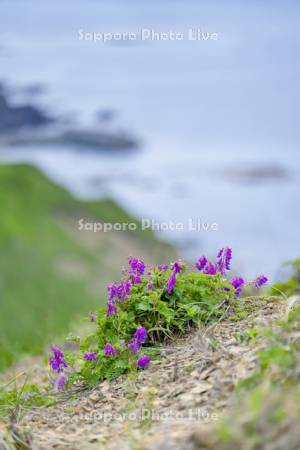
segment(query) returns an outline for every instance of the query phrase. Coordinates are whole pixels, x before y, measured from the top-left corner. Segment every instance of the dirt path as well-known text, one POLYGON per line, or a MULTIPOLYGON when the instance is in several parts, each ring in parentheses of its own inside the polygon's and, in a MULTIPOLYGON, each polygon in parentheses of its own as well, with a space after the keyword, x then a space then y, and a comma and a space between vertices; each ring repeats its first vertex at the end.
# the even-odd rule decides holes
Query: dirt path
POLYGON ((169 450, 194 448, 193 436, 199 425, 212 424, 229 407, 232 392, 237 382, 249 374, 255 366, 257 348, 252 344, 241 344, 239 338, 241 332, 254 325, 268 323, 284 315, 287 305, 282 299, 272 298, 260 309, 244 320, 236 321, 226 320, 208 328, 204 328, 193 332, 189 336, 162 347, 160 358, 147 369, 138 373, 135 378, 123 376, 114 381, 101 383, 92 391, 82 392, 73 399, 66 400, 52 407, 35 409, 28 412, 20 424, 20 429, 30 432, 32 440, 32 447, 39 450, 61 449, 66 450, 102 449, 109 450, 154 449, 169 450))

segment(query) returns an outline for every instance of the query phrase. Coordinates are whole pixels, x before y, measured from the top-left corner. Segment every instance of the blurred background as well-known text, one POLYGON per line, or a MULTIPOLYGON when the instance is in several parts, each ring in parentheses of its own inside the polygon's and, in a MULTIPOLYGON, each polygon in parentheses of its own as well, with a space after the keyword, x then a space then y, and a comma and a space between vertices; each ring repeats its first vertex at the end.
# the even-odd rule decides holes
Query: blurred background
POLYGON ((186 0, 139 2, 135 0, 88 1, 78 0, 27 1, 1 0, 0 5, 0 215, 1 261, 0 285, 2 367, 7 366, 18 352, 37 351, 53 337, 64 331, 75 314, 97 305, 106 281, 115 276, 127 255, 137 253, 153 261, 175 254, 168 243, 174 245, 180 256, 192 260, 204 254, 214 255, 219 248, 227 244, 233 248, 234 268, 250 278, 265 272, 273 281, 281 276, 280 267, 283 262, 299 256, 298 239, 300 216, 297 202, 299 198, 299 60, 299 3, 291 0, 284 2, 273 0, 245 2, 241 0, 209 1, 186 0), (132 220, 132 216, 162 222, 185 223, 184 230, 159 233, 114 233, 107 235, 78 232, 78 219, 110 221, 132 220), (183 40, 113 39, 108 42, 91 40, 94 33, 135 33, 138 37, 142 28, 166 33, 175 32, 184 34, 183 40), (216 229, 193 231, 187 225, 189 220, 218 225, 216 229), (188 39, 189 29, 198 29, 203 33, 198 41, 188 39), (44 330, 37 324, 43 319, 44 330), (217 33, 217 40, 207 37, 217 33))

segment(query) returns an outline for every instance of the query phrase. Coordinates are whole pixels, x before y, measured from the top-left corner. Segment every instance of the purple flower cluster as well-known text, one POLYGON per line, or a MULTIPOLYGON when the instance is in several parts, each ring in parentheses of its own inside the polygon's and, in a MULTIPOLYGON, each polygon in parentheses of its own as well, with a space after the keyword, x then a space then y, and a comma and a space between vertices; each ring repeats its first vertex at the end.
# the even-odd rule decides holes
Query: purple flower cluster
MULTIPOLYGON (((239 297, 241 294, 243 288, 246 284, 244 278, 240 277, 236 277, 232 279, 230 283, 234 287, 236 296, 239 297)), ((247 283, 249 284, 253 283, 257 289, 258 289, 268 282, 268 278, 264 275, 260 275, 253 282, 247 283)))
POLYGON ((113 314, 116 314, 117 313, 117 309, 113 303, 112 302, 108 302, 107 305, 107 309, 106 316, 109 317, 113 314))
POLYGON ((232 257, 232 252, 231 248, 227 247, 223 247, 218 253, 217 258, 217 269, 221 274, 225 275, 227 269, 228 272, 230 269, 230 264, 232 257))
POLYGON ((245 280, 241 277, 236 277, 231 280, 230 284, 234 287, 236 296, 239 297, 241 294, 243 287, 245 283, 245 280))
POLYGON ((216 275, 218 272, 225 276, 226 270, 230 270, 230 264, 232 257, 232 251, 229 247, 225 247, 218 251, 217 258, 217 263, 215 264, 212 262, 208 261, 204 255, 196 262, 195 266, 199 271, 203 271, 204 274, 211 275, 216 275))
POLYGON ((268 282, 268 278, 264 275, 262 275, 258 276, 255 280, 255 285, 257 289, 258 287, 258 289, 268 282))
POLYGON ((141 347, 143 343, 147 340, 148 335, 147 330, 143 327, 138 327, 134 334, 134 337, 128 341, 128 345, 129 345, 133 354, 137 353, 137 352, 141 347))
POLYGON ((181 272, 183 267, 181 262, 177 261, 173 263, 172 268, 173 272, 175 272, 177 274, 181 272))
POLYGON ((87 361, 92 361, 96 362, 98 360, 97 353, 95 352, 88 352, 84 354, 84 359, 87 361))
POLYGON ((209 275, 215 275, 217 272, 217 268, 215 264, 207 260, 207 259, 204 255, 200 257, 200 259, 195 263, 195 267, 200 271, 203 271, 204 274, 209 275))
POLYGON ((146 266, 144 262, 135 257, 129 257, 128 259, 128 263, 130 267, 131 271, 137 274, 142 275, 146 272, 145 271, 146 266))
POLYGON ((68 364, 65 359, 63 352, 56 346, 52 346, 51 349, 53 353, 53 355, 49 360, 49 364, 51 368, 55 373, 56 371, 58 375, 54 383, 54 390, 59 391, 64 389, 66 385, 68 378, 64 371, 68 366, 68 364))
POLYGON ((168 294, 171 294, 173 291, 176 284, 176 280, 177 274, 181 272, 183 267, 182 266, 181 262, 177 261, 173 263, 172 267, 172 271, 169 278, 167 282, 167 290, 168 294))
POLYGON ((135 337, 139 342, 144 343, 146 340, 148 336, 147 330, 143 327, 138 327, 134 335, 134 339, 135 337))
POLYGON ((197 262, 196 261, 195 267, 200 271, 202 271, 205 267, 207 263, 208 262, 206 257, 205 256, 201 256, 197 262))
POLYGON ((150 357, 146 355, 142 355, 136 362, 136 363, 138 367, 138 368, 143 369, 150 363, 150 357))
POLYGON ((210 262, 207 262, 207 263, 204 269, 204 273, 208 275, 216 275, 217 271, 217 269, 214 263, 210 262))
POLYGON ((129 296, 132 285, 132 283, 128 280, 123 280, 123 281, 111 284, 107 287, 108 291, 109 301, 112 302, 117 302, 126 300, 129 296))
POLYGON ((52 349, 53 355, 54 356, 49 359, 49 363, 53 371, 60 373, 64 371, 64 370, 68 365, 69 364, 65 361, 63 352, 56 346, 52 346, 51 351, 52 349))
MULTIPOLYGON (((226 271, 229 271, 232 257, 232 251, 230 247, 225 247, 220 249, 217 255, 217 260, 216 264, 207 260, 206 256, 201 256, 199 260, 195 263, 195 267, 200 271, 207 275, 216 275, 218 272, 224 276, 226 275, 226 271)), ((240 296, 243 288, 246 283, 242 277, 236 277, 231 280, 230 284, 234 287, 236 296, 240 296)), ((265 275, 260 275, 252 282, 258 289, 265 284, 268 280, 265 275)), ((229 291, 229 288, 224 288, 225 291, 229 291)))
POLYGON ((132 282, 132 284, 137 284, 141 283, 141 277, 145 272, 146 267, 145 263, 137 258, 133 257, 128 257, 128 261, 130 268, 130 278, 132 282))
POLYGON ((176 282, 176 274, 173 270, 168 280, 167 285, 167 290, 168 294, 171 294, 173 292, 176 282))
POLYGON ((107 317, 117 312, 117 307, 116 309, 115 303, 118 303, 127 299, 129 295, 131 290, 132 284, 130 280, 123 280, 123 281, 111 284, 107 287, 108 292, 107 313, 106 312, 107 317))
POLYGON ((104 355, 107 356, 114 356, 118 354, 118 350, 111 345, 113 344, 107 343, 104 348, 104 355))

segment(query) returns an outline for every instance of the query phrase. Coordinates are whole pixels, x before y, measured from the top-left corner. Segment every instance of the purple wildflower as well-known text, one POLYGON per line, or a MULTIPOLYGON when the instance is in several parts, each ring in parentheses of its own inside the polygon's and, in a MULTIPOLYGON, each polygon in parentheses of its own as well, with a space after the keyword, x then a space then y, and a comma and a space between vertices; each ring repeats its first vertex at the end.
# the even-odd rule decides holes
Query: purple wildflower
POLYGON ((205 256, 201 256, 199 260, 196 262, 195 267, 200 271, 202 271, 206 265, 207 263, 207 258, 205 256))
POLYGON ((268 282, 268 278, 264 275, 262 275, 258 276, 255 280, 255 284, 256 288, 260 288, 262 286, 266 283, 268 282))
POLYGON ((204 273, 208 275, 215 275, 217 272, 216 266, 211 262, 208 262, 204 269, 204 273))
POLYGON ((150 360, 149 356, 145 355, 142 355, 136 362, 137 366, 142 369, 146 367, 150 362, 150 360))
POLYGON ((153 290, 154 286, 152 280, 149 280, 148 285, 147 283, 147 288, 149 291, 153 290))
POLYGON ((87 361, 97 361, 98 357, 97 359, 97 352, 88 352, 84 354, 84 359, 87 361))
POLYGON ((230 284, 234 287, 236 296, 240 296, 243 287, 245 283, 245 280, 241 277, 236 277, 231 280, 230 284))
POLYGON ((55 391, 59 391, 64 390, 64 389, 66 385, 68 377, 64 374, 60 374, 56 379, 54 383, 54 389, 55 391))
POLYGON ((176 282, 176 274, 173 270, 168 280, 167 285, 167 290, 168 294, 171 294, 173 292, 176 282))
POLYGON ((132 272, 136 274, 143 275, 145 271, 146 266, 145 263, 137 258, 133 257, 129 257, 128 260, 129 265, 132 272))
POLYGON ((106 316, 109 317, 113 314, 117 313, 117 309, 111 301, 110 300, 107 304, 107 309, 106 316))
POLYGON ((218 253, 217 258, 217 268, 220 273, 224 275, 225 275, 225 270, 230 270, 230 264, 232 257, 232 250, 228 247, 224 247, 226 248, 222 248, 218 253))
POLYGON ((172 267, 172 271, 168 280, 167 285, 167 291, 170 295, 173 291, 176 283, 176 275, 182 271, 182 264, 178 261, 177 261, 173 263, 171 267, 172 267))
POLYGON ((109 301, 113 302, 116 301, 123 301, 127 299, 130 293, 131 287, 132 287, 132 283, 128 280, 124 280, 118 283, 113 283, 109 285, 107 289, 108 291, 109 301))
POLYGON ((114 356, 118 354, 118 350, 113 347, 110 343, 107 343, 104 348, 104 355, 107 356, 114 356))
POLYGON ((163 272, 164 271, 168 270, 168 265, 164 264, 162 264, 158 266, 158 270, 163 272))
POLYGON ((97 319, 97 315, 95 313, 91 312, 89 314, 89 318, 91 322, 95 322, 97 319))
POLYGON ((116 283, 112 283, 107 286, 108 297, 109 301, 113 301, 117 294, 116 283))
POLYGON ((135 337, 139 342, 144 343, 146 341, 147 337, 147 330, 143 327, 138 327, 134 335, 134 339, 135 337))
POLYGON ((131 290, 132 284, 129 280, 125 280, 122 285, 123 295, 126 298, 121 298, 121 300, 122 300, 126 299, 129 295, 131 290))
POLYGON ((64 358, 64 355, 62 351, 56 346, 52 346, 53 357, 49 359, 49 363, 53 371, 57 372, 58 373, 63 372, 64 368, 66 368, 68 365, 64 358))
POLYGON ((130 347, 133 354, 136 354, 137 352, 141 347, 141 342, 136 338, 134 338, 130 340, 129 339, 128 343, 130 347))
POLYGON ((228 247, 227 246, 224 250, 224 255, 225 266, 226 270, 230 270, 230 265, 232 257, 232 249, 228 247))
POLYGON ((142 280, 141 279, 140 275, 139 274, 131 273, 130 276, 132 283, 133 284, 140 284, 142 280))
POLYGON ((130 272, 129 274, 132 284, 138 284, 142 282, 141 277, 145 272, 146 267, 145 263, 137 258, 133 257, 128 257, 128 261, 130 268, 130 272))
POLYGON ((107 311, 106 316, 108 317, 111 315, 116 313, 117 311, 116 307, 113 304, 118 303, 127 299, 129 295, 131 290, 132 284, 130 280, 123 280, 123 281, 110 284, 107 288, 108 292, 108 296, 107 311))
POLYGON ((178 261, 177 261, 173 263, 172 268, 172 269, 175 273, 176 274, 181 272, 182 270, 182 263, 178 261))

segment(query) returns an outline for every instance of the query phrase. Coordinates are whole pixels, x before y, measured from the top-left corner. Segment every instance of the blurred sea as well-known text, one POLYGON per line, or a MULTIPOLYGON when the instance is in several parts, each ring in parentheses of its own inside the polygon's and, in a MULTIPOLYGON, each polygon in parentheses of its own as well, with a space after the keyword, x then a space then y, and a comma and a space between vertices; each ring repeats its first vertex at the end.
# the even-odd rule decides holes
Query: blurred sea
MULTIPOLYGON (((51 178, 79 197, 92 198, 111 196, 139 217, 153 218, 157 221, 187 222, 191 218, 218 224, 218 231, 197 231, 165 232, 164 237, 175 242, 184 256, 194 258, 206 252, 210 255, 225 244, 234 248, 235 266, 250 277, 262 272, 275 278, 282 261, 300 256, 299 240, 300 216, 298 205, 300 191, 299 146, 300 138, 299 115, 299 47, 300 3, 295 1, 203 1, 189 0, 182 2, 174 0, 145 2, 134 0, 89 1, 85 0, 36 1, 1 0, 0 5, 0 79, 13 88, 38 83, 45 85, 46 89, 36 100, 37 104, 56 115, 74 115, 81 123, 92 124, 97 110, 106 108, 116 111, 118 126, 137 135, 142 143, 141 150, 127 154, 73 150, 66 148, 35 148, 2 149, 0 159, 12 161, 30 161, 39 167, 51 178), (136 32, 142 28, 152 28, 158 31, 174 31, 187 33, 188 28, 199 28, 205 32, 218 33, 218 41, 142 41, 99 43, 79 40, 79 31, 136 32)), ((15 102, 29 100, 23 90, 15 90, 14 95, 15 102)))

